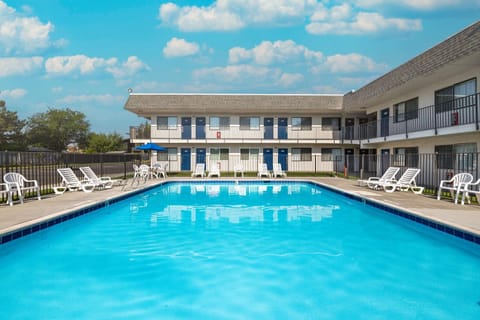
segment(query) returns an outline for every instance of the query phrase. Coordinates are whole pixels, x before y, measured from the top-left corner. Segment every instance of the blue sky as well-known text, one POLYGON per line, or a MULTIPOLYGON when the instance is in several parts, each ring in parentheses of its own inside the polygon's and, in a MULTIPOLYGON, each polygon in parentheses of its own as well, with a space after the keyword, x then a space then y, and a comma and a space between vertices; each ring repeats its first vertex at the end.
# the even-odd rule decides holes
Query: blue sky
POLYGON ((473 23, 480 17, 480 0, 360 0, 356 1, 274 0, 164 1, 140 0, 108 0, 96 1, 62 0, 0 0, 0 99, 6 100, 8 110, 16 111, 22 119, 51 108, 70 108, 85 113, 94 132, 127 134, 129 125, 137 125, 145 121, 123 109, 130 87, 135 92, 183 93, 187 92, 224 93, 342 93, 358 88, 473 23))

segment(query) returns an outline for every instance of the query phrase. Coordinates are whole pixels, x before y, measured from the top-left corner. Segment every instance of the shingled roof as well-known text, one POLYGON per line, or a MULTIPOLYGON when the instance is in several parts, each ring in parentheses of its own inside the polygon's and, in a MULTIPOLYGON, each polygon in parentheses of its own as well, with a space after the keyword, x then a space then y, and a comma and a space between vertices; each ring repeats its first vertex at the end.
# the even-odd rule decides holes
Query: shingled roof
POLYGON ((414 58, 396 68, 370 83, 356 91, 345 95, 344 100, 344 106, 346 110, 352 109, 371 104, 371 101, 395 89, 405 85, 407 83, 431 74, 445 66, 464 58, 472 56, 475 57, 472 61, 476 64, 476 68, 480 66, 480 20, 470 26, 414 58))
POLYGON ((270 114, 313 114, 335 112, 342 110, 343 100, 343 95, 321 95, 251 94, 141 94, 131 93, 125 105, 125 109, 141 116, 147 116, 161 114, 184 114, 188 115, 205 114, 238 114, 243 115, 270 114))

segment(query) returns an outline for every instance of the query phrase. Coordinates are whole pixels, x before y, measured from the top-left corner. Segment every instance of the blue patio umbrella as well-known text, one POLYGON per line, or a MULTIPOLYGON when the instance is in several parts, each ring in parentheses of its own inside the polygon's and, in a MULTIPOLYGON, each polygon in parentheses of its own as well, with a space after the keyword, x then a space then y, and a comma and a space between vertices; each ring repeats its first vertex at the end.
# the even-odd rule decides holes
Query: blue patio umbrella
POLYGON ((145 144, 144 145, 138 146, 135 148, 136 150, 153 151, 164 151, 168 150, 164 147, 163 147, 151 142, 145 144))
POLYGON ((153 159, 151 156, 151 151, 164 151, 168 150, 164 147, 151 142, 145 144, 144 145, 138 146, 134 149, 138 150, 149 151, 150 153, 150 162, 153 163, 153 159))

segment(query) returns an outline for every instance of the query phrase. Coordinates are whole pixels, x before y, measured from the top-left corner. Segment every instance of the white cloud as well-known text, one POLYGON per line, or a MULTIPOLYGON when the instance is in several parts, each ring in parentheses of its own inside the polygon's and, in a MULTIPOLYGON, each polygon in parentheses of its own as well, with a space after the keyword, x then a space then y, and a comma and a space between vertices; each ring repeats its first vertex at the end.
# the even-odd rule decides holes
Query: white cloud
POLYGON ((117 64, 117 59, 115 58, 106 59, 100 58, 93 58, 83 55, 76 55, 72 56, 59 56, 47 59, 45 63, 46 72, 50 75, 65 75, 73 73, 78 72, 82 75, 92 73, 100 68, 104 68, 108 66, 113 66, 117 64))
POLYGON ((184 39, 179 39, 175 37, 169 40, 163 50, 164 56, 168 58, 175 57, 181 57, 193 55, 197 54, 199 51, 199 44, 192 42, 188 42, 184 39))
POLYGON ((320 61, 323 56, 321 52, 317 51, 312 51, 302 45, 297 44, 291 40, 284 41, 278 41, 272 42, 268 41, 264 41, 257 46, 249 50, 241 47, 236 47, 229 50, 229 63, 237 63, 245 61, 252 60, 256 63, 262 65, 269 65, 275 63, 283 63, 295 61, 302 61, 307 60, 320 61))
POLYGON ((422 29, 422 20, 416 19, 384 18, 380 13, 364 12, 360 12, 354 16, 353 19, 348 21, 329 19, 328 18, 324 21, 315 21, 307 25, 306 28, 307 32, 317 35, 324 34, 358 34, 373 33, 391 29, 403 31, 417 31, 422 29))
POLYGON ((130 77, 134 75, 139 72, 146 70, 150 70, 150 67, 139 59, 139 58, 135 56, 131 56, 120 66, 108 66, 106 70, 112 74, 115 78, 119 78, 130 77))
POLYGON ((16 58, 12 57, 13 58, 0 58, 0 77, 4 77, 16 75, 27 74, 41 68, 43 63, 43 57, 16 58))
POLYGON ((298 73, 293 73, 295 74, 289 73, 283 73, 277 83, 279 85, 283 87, 290 87, 295 84, 302 81, 304 78, 302 74, 298 73))
POLYGON ((63 87, 61 86, 56 86, 58 87, 54 87, 50 90, 54 93, 59 93, 63 91, 63 87))
POLYGON ((16 99, 24 97, 27 93, 28 92, 24 89, 20 88, 15 88, 17 89, 5 90, 1 90, 0 93, 0 97, 2 97, 4 99, 10 98, 12 99, 16 99))
POLYGON ((269 68, 265 67, 258 67, 250 65, 231 65, 224 67, 217 67, 197 69, 193 73, 194 78, 212 78, 223 81, 230 82, 235 82, 244 81, 247 79, 264 79, 272 76, 273 71, 269 68))
MULTIPOLYGON (((462 5, 462 6, 471 5, 478 5, 479 4, 478 0, 399 0, 395 1, 395 5, 401 6, 408 7, 421 10, 433 10, 445 7, 450 7, 462 5)), ((391 4, 391 2, 386 0, 358 0, 354 2, 357 6, 367 8, 372 8, 377 7, 381 5, 387 4, 391 4)))
POLYGON ((119 65, 118 58, 109 58, 107 59, 94 57, 90 57, 83 55, 75 55, 73 56, 59 56, 47 59, 45 63, 45 68, 48 75, 62 75, 79 74, 84 75, 91 74, 95 72, 107 72, 112 74, 116 78, 120 78, 133 75, 142 70, 149 70, 148 66, 135 56, 130 56, 127 61, 119 65))
POLYGON ((50 22, 46 23, 42 23, 38 17, 28 17, 18 13, 14 8, 8 6, 5 2, 0 0, 0 48, 3 47, 3 51, 8 54, 13 52, 18 53, 30 53, 50 47, 52 44, 50 40, 50 33, 53 31, 54 27, 50 22))
POLYGON ((350 54, 342 55, 340 54, 329 56, 326 59, 324 66, 327 70, 333 73, 341 73, 368 72, 384 72, 387 68, 387 64, 377 63, 370 58, 356 53, 352 53, 350 54))
POLYGON ((69 95, 57 100, 57 102, 61 104, 72 105, 81 105, 94 103, 95 104, 108 105, 121 103, 126 99, 122 96, 114 96, 110 94, 100 94, 98 95, 69 95))
POLYGON ((268 0, 217 0, 209 6, 188 6, 180 7, 172 3, 161 4, 159 11, 159 18, 164 24, 176 27, 183 31, 203 31, 207 30, 224 31, 238 30, 252 24, 279 24, 291 23, 292 20, 302 21, 306 12, 310 11, 316 6, 317 0, 278 0, 274 1, 268 0))

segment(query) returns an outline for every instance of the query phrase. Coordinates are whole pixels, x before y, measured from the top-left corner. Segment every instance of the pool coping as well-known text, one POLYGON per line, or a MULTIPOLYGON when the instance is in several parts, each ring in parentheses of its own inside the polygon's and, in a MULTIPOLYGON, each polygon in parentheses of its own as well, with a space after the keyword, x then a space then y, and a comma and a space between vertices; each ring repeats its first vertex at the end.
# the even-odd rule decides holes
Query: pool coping
POLYGON ((360 202, 423 225, 467 241, 473 243, 480 245, 480 233, 461 226, 455 225, 437 218, 427 217, 420 212, 413 210, 400 207, 393 204, 389 204, 357 194, 342 189, 316 180, 306 179, 238 179, 208 179, 192 180, 184 179, 166 180, 135 190, 125 191, 121 194, 110 196, 105 199, 97 201, 93 203, 78 206, 72 209, 63 210, 35 219, 18 224, 5 229, 0 234, 0 245, 4 244, 30 234, 85 214, 150 190, 165 184, 176 183, 191 183, 195 184, 204 183, 256 183, 260 184, 265 183, 296 183, 300 182, 313 184, 360 202))

